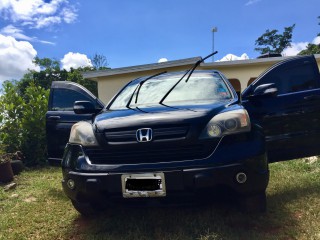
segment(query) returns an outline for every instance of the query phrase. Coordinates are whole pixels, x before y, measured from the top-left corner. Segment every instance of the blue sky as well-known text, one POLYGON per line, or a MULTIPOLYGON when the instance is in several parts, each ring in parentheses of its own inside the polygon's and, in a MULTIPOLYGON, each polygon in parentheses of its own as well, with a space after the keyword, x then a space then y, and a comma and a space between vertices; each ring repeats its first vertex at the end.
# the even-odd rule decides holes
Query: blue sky
POLYGON ((292 0, 288 1, 270 0, 226 0, 222 1, 206 0, 193 1, 187 0, 107 0, 103 1, 73 0, 0 0, 0 81, 7 79, 18 78, 29 69, 39 69, 31 63, 34 56, 54 58, 62 62, 62 67, 76 66, 90 64, 88 59, 96 53, 105 55, 111 68, 139 65, 157 62, 161 58, 174 60, 198 56, 205 56, 212 52, 212 27, 217 27, 218 31, 215 35, 215 50, 220 51, 214 59, 219 60, 229 54, 240 56, 245 53, 251 58, 256 58, 259 54, 254 51, 256 39, 268 29, 276 29, 283 31, 284 27, 296 24, 293 34, 293 48, 284 54, 293 55, 308 43, 314 41, 320 30, 317 17, 320 16, 320 0, 292 0))

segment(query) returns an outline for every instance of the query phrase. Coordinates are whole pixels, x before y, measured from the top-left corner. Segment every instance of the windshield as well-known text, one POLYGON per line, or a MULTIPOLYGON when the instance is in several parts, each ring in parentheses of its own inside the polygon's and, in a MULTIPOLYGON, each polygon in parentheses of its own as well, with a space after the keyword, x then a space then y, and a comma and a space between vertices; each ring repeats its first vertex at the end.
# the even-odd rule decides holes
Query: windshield
MULTIPOLYGON (((227 86, 219 74, 213 72, 211 73, 194 73, 186 83, 184 79, 174 88, 166 98, 163 104, 188 104, 201 101, 214 101, 233 98, 227 86)), ((132 108, 142 105, 155 105, 159 103, 163 97, 172 87, 182 77, 183 73, 179 74, 170 74, 151 79, 144 82, 140 87, 139 91, 136 90, 139 88, 140 81, 134 81, 125 88, 122 91, 113 102, 110 107, 111 110, 118 109, 125 109, 129 107, 132 108), (127 105, 131 98, 132 100, 129 106, 127 105)))

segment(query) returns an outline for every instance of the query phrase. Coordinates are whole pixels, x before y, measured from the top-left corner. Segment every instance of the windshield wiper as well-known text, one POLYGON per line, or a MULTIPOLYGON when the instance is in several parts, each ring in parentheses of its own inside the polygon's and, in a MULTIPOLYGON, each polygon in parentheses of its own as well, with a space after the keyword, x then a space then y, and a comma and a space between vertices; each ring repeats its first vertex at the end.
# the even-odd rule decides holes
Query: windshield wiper
POLYGON ((135 103, 136 104, 137 102, 139 93, 142 86, 145 82, 153 78, 166 73, 168 72, 166 71, 162 72, 156 74, 149 77, 144 80, 142 80, 139 84, 136 96, 135 103))
POLYGON ((218 51, 216 51, 212 53, 204 58, 202 58, 196 62, 192 68, 186 71, 186 73, 176 82, 164 96, 160 101, 159 104, 162 104, 163 102, 167 97, 173 90, 182 80, 189 72, 188 78, 187 76, 186 82, 188 82, 189 79, 192 74, 197 67, 204 61, 210 57, 218 53, 218 51))
POLYGON ((189 79, 192 74, 197 67, 203 62, 207 59, 214 55, 218 53, 218 51, 216 51, 214 52, 202 59, 198 61, 197 61, 191 70, 185 82, 188 82, 189 79))
MULTIPOLYGON (((136 103, 137 103, 138 97, 139 92, 142 85, 147 81, 153 78, 166 73, 168 72, 166 71, 162 72, 161 72, 153 75, 141 81, 135 89, 132 94, 127 104, 126 103, 126 108, 131 109, 133 109, 130 106, 131 103, 134 95, 136 92, 137 91, 135 102, 136 103)), ((140 110, 139 107, 138 110, 140 110)))

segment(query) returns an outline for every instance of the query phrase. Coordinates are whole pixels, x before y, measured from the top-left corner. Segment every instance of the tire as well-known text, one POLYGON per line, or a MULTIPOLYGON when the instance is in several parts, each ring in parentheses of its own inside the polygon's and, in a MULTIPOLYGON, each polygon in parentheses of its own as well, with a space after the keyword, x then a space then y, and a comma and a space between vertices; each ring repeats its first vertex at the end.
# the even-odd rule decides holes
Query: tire
POLYGON ((92 217, 97 216, 102 213, 103 213, 104 208, 97 204, 94 204, 86 202, 80 202, 75 200, 71 200, 72 204, 74 207, 82 216, 87 217, 92 217))
POLYGON ((266 194, 264 191, 263 193, 253 194, 255 195, 241 196, 239 199, 240 206, 241 210, 247 213, 262 213, 266 212, 267 208, 267 203, 266 194))
POLYGON ((14 175, 18 175, 20 173, 24 170, 24 166, 22 161, 20 160, 12 160, 11 163, 11 165, 14 175))

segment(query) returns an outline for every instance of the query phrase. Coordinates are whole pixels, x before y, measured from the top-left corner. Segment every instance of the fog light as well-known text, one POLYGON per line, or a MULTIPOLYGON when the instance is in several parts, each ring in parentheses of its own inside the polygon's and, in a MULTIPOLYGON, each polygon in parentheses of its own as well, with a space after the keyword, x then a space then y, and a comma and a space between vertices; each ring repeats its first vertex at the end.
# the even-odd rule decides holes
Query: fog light
POLYGON ((75 184, 74 180, 70 179, 67 181, 67 185, 70 189, 74 189, 75 188, 75 184))
POLYGON ((236 174, 236 179, 238 183, 242 184, 246 182, 247 180, 247 175, 245 173, 241 172, 240 172, 236 174))

